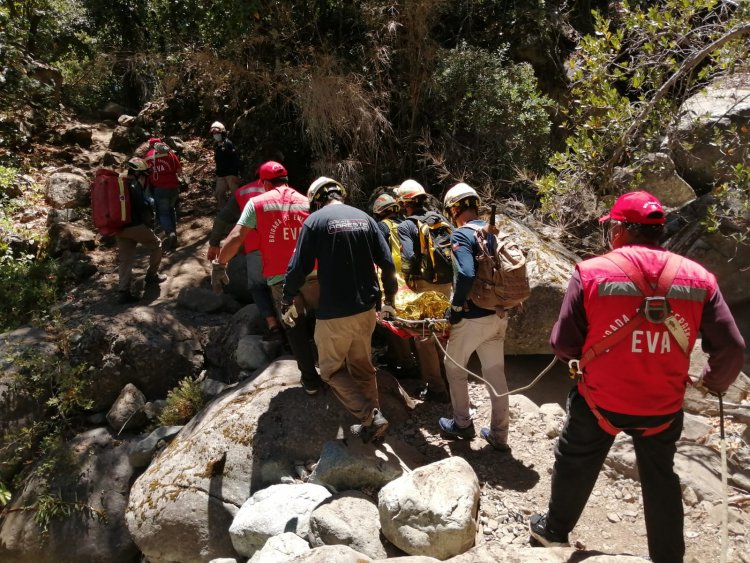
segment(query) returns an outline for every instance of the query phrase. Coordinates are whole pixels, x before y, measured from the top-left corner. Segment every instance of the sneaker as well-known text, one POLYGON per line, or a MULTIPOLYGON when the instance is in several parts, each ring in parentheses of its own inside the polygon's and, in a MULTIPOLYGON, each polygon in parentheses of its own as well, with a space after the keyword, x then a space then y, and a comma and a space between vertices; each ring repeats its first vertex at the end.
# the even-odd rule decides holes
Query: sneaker
POLYGON ((150 285, 152 284, 157 285, 167 280, 167 276, 163 274, 147 272, 145 279, 145 284, 150 285))
POLYGON ((118 290, 118 303, 123 304, 129 303, 133 303, 139 301, 139 297, 130 292, 130 290, 118 290))
POLYGON ((370 425, 358 424, 353 425, 349 428, 352 434, 361 438, 363 443, 367 443, 371 441, 376 442, 381 441, 384 437, 389 425, 388 421, 382 414, 379 409, 374 409, 372 421, 370 425))
POLYGON ((277 325, 269 329, 268 329, 262 338, 262 341, 267 342, 283 342, 285 339, 284 331, 280 325, 277 325))
POLYGON ((316 395, 319 391, 323 389, 323 382, 319 380, 315 381, 307 381, 303 379, 301 382, 302 386, 308 396, 316 395))
POLYGON ((472 440, 476 435, 475 429, 472 423, 464 428, 459 427, 453 418, 439 418, 439 426, 443 434, 452 439, 461 439, 472 440))
POLYGON ((480 436, 492 446, 496 450, 502 452, 510 452, 511 448, 506 442, 502 442, 492 436, 490 429, 486 427, 482 427, 480 430, 480 436))
POLYGON ((531 537, 543 547, 570 547, 567 534, 560 534, 547 529, 547 515, 535 513, 530 516, 529 523, 529 529, 531 537))

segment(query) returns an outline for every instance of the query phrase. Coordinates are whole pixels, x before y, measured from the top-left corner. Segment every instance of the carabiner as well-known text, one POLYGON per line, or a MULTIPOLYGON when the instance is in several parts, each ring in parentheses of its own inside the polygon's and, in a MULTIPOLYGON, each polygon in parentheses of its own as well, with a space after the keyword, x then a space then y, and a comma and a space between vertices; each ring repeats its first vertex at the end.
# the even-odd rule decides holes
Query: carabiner
POLYGON ((572 359, 568 361, 568 366, 571 379, 578 375, 581 375, 582 373, 580 369, 580 361, 577 359, 572 359))

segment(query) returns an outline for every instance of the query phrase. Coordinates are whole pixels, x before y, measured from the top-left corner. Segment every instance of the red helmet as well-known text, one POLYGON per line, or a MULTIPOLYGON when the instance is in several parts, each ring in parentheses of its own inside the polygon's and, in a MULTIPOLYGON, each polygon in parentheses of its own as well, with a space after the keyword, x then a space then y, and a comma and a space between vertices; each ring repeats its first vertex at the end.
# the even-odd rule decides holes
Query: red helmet
POLYGON ((283 165, 274 161, 268 161, 263 163, 258 170, 258 174, 261 181, 270 180, 286 176, 288 175, 287 171, 283 165))
POLYGON ((162 139, 158 137, 153 137, 148 140, 149 145, 152 147, 157 143, 161 143, 162 141, 162 139))

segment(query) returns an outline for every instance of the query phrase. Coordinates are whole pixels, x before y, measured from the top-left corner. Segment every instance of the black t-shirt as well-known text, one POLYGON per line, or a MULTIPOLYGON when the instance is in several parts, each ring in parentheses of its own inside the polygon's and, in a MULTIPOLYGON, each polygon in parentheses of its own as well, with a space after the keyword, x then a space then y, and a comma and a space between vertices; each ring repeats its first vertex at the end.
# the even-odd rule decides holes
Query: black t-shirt
POLYGON ((379 301, 380 293, 375 268, 375 263, 382 269, 381 275, 386 295, 394 296, 397 289, 394 266, 388 245, 373 219, 361 210, 344 204, 331 203, 310 215, 305 221, 286 275, 284 294, 288 299, 296 295, 317 260, 321 295, 317 318, 330 319, 349 316, 369 310, 379 301))
POLYGON ((225 139, 222 143, 215 143, 214 147, 214 151, 216 171, 216 176, 220 177, 229 176, 239 176, 239 155, 235 146, 229 139, 225 139))

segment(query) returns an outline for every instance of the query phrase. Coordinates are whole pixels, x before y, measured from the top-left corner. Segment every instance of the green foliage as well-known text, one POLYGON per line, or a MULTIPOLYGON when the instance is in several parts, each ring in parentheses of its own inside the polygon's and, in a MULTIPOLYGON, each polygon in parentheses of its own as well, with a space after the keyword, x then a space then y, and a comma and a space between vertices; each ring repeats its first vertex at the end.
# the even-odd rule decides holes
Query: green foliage
POLYGON ((446 169, 450 170, 478 186, 515 178, 517 169, 542 170, 548 156, 550 123, 545 107, 551 102, 538 91, 533 71, 528 64, 513 64, 508 61, 505 48, 492 52, 462 44, 442 57, 434 75, 432 93, 437 130, 433 135, 433 141, 442 148, 440 155, 446 169))
POLYGON ((5 484, 0 481, 0 506, 4 506, 7 505, 11 498, 11 493, 9 489, 5 485, 5 484))
POLYGON ((552 155, 549 165, 556 173, 541 178, 536 184, 546 213, 570 224, 583 223, 598 215, 596 204, 581 209, 580 200, 593 201, 613 192, 610 182, 612 170, 657 149, 671 126, 682 101, 713 78, 729 71, 737 61, 738 53, 747 48, 743 37, 728 43, 720 50, 701 60, 695 71, 687 63, 703 48, 724 35, 732 26, 747 20, 750 10, 746 4, 730 10, 725 3, 714 0, 667 0, 642 6, 622 2, 613 21, 595 13, 595 34, 583 37, 575 54, 567 63, 572 82, 573 105, 558 108, 567 118, 567 126, 571 132, 566 142, 566 150, 552 155))
POLYGON ((202 408, 205 403, 205 397, 200 387, 200 383, 191 378, 185 378, 180 381, 177 386, 169 391, 166 400, 166 405, 158 417, 159 424, 164 426, 181 425, 187 422, 202 408))

